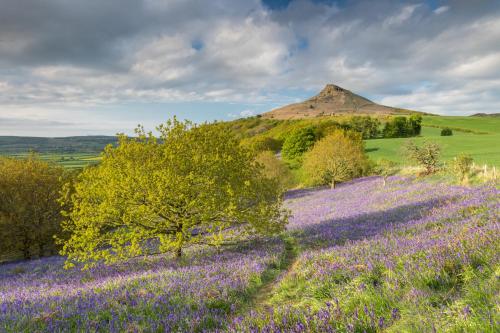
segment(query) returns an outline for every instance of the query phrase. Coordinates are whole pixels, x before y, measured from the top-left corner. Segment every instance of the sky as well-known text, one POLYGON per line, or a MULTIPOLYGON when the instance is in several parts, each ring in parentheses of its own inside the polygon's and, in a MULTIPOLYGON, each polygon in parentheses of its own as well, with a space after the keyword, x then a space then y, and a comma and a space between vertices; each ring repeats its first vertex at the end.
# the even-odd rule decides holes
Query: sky
POLYGON ((334 83, 381 104, 446 115, 467 115, 479 112, 491 113, 500 112, 500 0, 425 1, 233 0, 92 0, 78 1, 56 0, 0 0, 0 135, 57 136, 129 133, 140 123, 149 130, 173 116, 197 122, 232 119, 254 115, 313 96, 327 83, 334 83))

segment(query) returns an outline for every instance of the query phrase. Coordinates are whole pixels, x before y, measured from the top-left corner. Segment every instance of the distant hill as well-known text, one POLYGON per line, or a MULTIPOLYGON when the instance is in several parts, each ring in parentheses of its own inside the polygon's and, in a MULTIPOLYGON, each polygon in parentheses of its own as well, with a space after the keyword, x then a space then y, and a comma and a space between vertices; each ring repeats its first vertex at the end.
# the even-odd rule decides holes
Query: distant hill
POLYGON ((37 137, 0 136, 0 154, 20 154, 32 151, 40 153, 55 153, 59 154, 72 153, 87 153, 96 154, 101 152, 106 145, 111 144, 115 144, 118 139, 114 136, 84 136, 62 137, 55 138, 37 137))
POLYGON ((348 90, 333 84, 327 84, 319 94, 303 102, 288 105, 263 114, 262 116, 266 118, 281 119, 300 119, 313 117, 334 115, 357 114, 381 115, 418 113, 415 111, 405 110, 382 105, 375 103, 368 99, 354 93, 348 90))
POLYGON ((485 113, 477 113, 470 116, 479 117, 500 117, 500 113, 493 113, 489 114, 485 113))

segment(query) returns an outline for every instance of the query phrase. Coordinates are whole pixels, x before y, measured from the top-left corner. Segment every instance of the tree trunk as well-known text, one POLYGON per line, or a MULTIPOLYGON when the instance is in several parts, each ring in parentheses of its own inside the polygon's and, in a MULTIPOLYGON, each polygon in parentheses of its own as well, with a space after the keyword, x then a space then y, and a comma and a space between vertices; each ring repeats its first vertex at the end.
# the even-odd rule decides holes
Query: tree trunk
POLYGON ((176 256, 177 258, 181 258, 182 254, 182 248, 180 245, 176 250, 176 256))
POLYGON ((333 181, 332 179, 331 185, 331 189, 335 189, 336 184, 334 179, 333 181))
POLYGON ((387 186, 386 185, 387 178, 385 175, 383 178, 383 187, 387 186))

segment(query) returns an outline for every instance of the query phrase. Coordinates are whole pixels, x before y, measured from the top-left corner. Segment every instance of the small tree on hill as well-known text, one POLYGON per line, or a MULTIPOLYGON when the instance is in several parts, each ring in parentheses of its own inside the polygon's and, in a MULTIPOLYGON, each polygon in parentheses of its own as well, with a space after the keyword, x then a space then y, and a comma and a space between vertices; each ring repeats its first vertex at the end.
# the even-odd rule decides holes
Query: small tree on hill
POLYGON ((317 138, 315 131, 313 127, 308 127, 293 131, 285 140, 283 144, 282 151, 282 155, 285 160, 292 161, 300 157, 313 146, 317 138))
POLYGON ((473 163, 473 158, 469 155, 465 154, 461 154, 454 158, 453 164, 452 166, 453 170, 458 177, 462 183, 466 180, 471 170, 473 163))
POLYGON ((409 140, 405 146, 404 149, 409 159, 413 160, 425 169, 425 174, 430 174, 434 173, 438 170, 440 162, 440 155, 441 149, 439 145, 435 143, 429 142, 425 142, 420 146, 416 145, 413 141, 409 140))
POLYGON ((383 180, 383 185, 385 188, 387 180, 388 177, 396 174, 398 170, 397 165, 397 163, 390 160, 382 159, 377 162, 375 169, 376 173, 382 176, 383 180))
POLYGON ((58 200, 62 186, 64 172, 62 168, 40 160, 35 155, 31 155, 26 159, 0 158, 0 253, 22 254, 23 258, 28 259, 34 256, 42 256, 54 252, 55 248, 53 236, 61 231, 60 224, 63 218, 60 212, 60 207, 58 200))
POLYGON ((313 185, 329 184, 333 190, 338 182, 348 180, 360 175, 364 163, 366 159, 362 141, 359 136, 350 135, 346 131, 338 130, 317 142, 311 150, 305 155, 303 165, 304 171, 308 178, 309 182, 313 185))
POLYGON ((136 139, 121 135, 116 149, 108 145, 103 154, 101 164, 88 168, 79 176, 74 193, 69 199, 73 208, 68 215, 69 219, 62 226, 73 235, 64 244, 62 253, 68 256, 68 267, 73 262, 86 262, 86 268, 98 261, 111 262, 124 258, 148 253, 152 240, 157 239, 160 252, 173 251, 179 258, 185 245, 196 243, 220 246, 227 237, 248 233, 273 233, 282 231, 287 219, 281 206, 282 192, 276 181, 263 177, 261 167, 255 163, 253 155, 241 147, 232 134, 217 124, 192 125, 188 122, 182 123, 175 119, 158 128, 161 134, 159 140, 139 129, 136 139))

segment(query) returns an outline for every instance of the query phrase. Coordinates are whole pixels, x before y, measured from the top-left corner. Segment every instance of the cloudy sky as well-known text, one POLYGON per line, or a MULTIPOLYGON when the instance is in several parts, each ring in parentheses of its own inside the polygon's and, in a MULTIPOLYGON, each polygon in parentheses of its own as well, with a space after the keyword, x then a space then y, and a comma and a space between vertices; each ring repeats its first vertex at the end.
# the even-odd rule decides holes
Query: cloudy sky
POLYGON ((64 136, 68 135, 130 133, 139 122, 150 129, 173 115, 197 121, 235 118, 255 114, 314 95, 327 83, 334 83, 383 104, 448 115, 500 112, 500 0, 427 1, 229 0, 92 0, 78 1, 56 0, 0 0, 0 135, 64 136))

